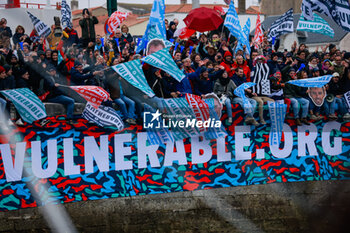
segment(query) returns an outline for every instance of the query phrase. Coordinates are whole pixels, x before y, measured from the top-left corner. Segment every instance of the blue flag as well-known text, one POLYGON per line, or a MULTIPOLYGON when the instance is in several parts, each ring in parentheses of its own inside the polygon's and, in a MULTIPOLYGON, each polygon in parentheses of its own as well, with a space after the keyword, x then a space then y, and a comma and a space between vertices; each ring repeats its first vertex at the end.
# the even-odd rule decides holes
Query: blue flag
POLYGON ((148 25, 147 26, 146 30, 143 37, 142 38, 140 45, 137 49, 136 53, 142 52, 141 51, 146 48, 149 35, 150 32, 152 28, 152 26, 155 26, 155 31, 156 29, 157 34, 161 35, 163 40, 166 40, 166 36, 165 19, 165 5, 164 0, 154 0, 153 6, 151 12, 148 25))
POLYGON ((225 21, 224 22, 224 26, 226 26, 229 30, 232 35, 238 39, 240 39, 242 36, 242 29, 240 25, 239 19, 234 5, 233 1, 231 1, 228 12, 227 12, 225 21))
POLYGON ((234 94, 239 97, 242 98, 243 102, 243 105, 246 112, 244 113, 251 113, 253 112, 253 108, 245 94, 245 89, 247 89, 251 87, 256 85, 256 83, 248 82, 249 83, 244 83, 239 86, 234 90, 234 94))
POLYGON ((26 88, 23 88, 19 89, 15 89, 3 91, 0 92, 7 98, 10 99, 15 106, 22 119, 26 122, 30 123, 30 125, 34 121, 42 119, 46 117, 47 116, 44 104, 42 102, 30 89, 26 88))
POLYGON ((166 72, 174 78, 179 82, 185 77, 185 75, 178 67, 171 56, 167 48, 165 48, 143 58, 142 61, 150 65, 158 68, 166 72))
POLYGON ((116 127, 118 131, 120 131, 124 129, 124 124, 122 120, 116 111, 112 108, 105 106, 101 105, 97 108, 99 109, 94 108, 92 104, 88 102, 84 110, 82 115, 85 119, 98 125, 102 127, 108 126, 112 126, 116 127))
POLYGON ((61 54, 60 50, 58 50, 58 65, 64 60, 61 54))
POLYGON ((243 29, 241 38, 240 39, 237 46, 235 53, 237 53, 238 50, 242 50, 243 52, 243 45, 247 46, 246 47, 246 51, 245 49, 246 54, 250 54, 251 52, 251 50, 249 40, 249 36, 251 24, 250 18, 249 17, 243 29))
POLYGON ((282 102, 272 102, 268 101, 268 104, 271 122, 271 128, 270 135, 269 139, 270 145, 279 145, 280 140, 281 142, 283 127, 284 121, 287 110, 287 105, 282 102))
POLYGON ((143 73, 141 64, 139 60, 134 60, 129 62, 120 64, 112 67, 120 76, 132 85, 140 90, 150 97, 152 98, 155 95, 153 91, 149 86, 143 73))
POLYGON ((302 79, 295 80, 291 80, 286 83, 289 83, 297 86, 304 87, 318 87, 320 88, 327 84, 331 80, 333 76, 331 75, 327 75, 323 76, 314 78, 302 79))

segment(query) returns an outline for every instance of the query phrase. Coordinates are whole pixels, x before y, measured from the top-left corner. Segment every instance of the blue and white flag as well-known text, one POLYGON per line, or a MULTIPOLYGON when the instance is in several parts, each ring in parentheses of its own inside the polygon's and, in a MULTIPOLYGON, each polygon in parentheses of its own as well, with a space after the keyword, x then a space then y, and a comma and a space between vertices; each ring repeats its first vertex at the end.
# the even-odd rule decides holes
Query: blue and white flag
POLYGON ((311 21, 305 20, 304 16, 302 14, 298 23, 297 30, 300 31, 307 31, 321 34, 326 35, 332 38, 334 37, 334 31, 327 22, 327 21, 322 18, 316 14, 314 12, 313 16, 313 20, 311 21))
POLYGON ((244 27, 243 26, 242 36, 238 43, 235 53, 237 53, 238 50, 242 50, 243 52, 243 45, 247 46, 246 47, 245 53, 250 55, 251 51, 249 40, 249 36, 251 24, 250 18, 248 18, 248 19, 244 27))
POLYGON ((228 12, 227 12, 225 21, 224 22, 224 26, 226 26, 229 30, 232 35, 238 39, 240 39, 242 36, 242 29, 240 25, 239 19, 233 1, 231 1, 228 12))
POLYGON ((293 9, 293 8, 292 8, 289 10, 280 17, 275 21, 272 24, 269 31, 268 36, 269 41, 272 41, 272 37, 276 37, 277 40, 281 35, 292 33, 294 30, 293 9))
POLYGON ((251 113, 253 112, 253 108, 245 94, 245 89, 247 89, 251 87, 256 85, 257 84, 250 82, 246 82, 248 83, 244 83, 239 86, 234 90, 234 94, 239 97, 242 98, 243 102, 243 104, 245 111, 246 115, 247 113, 251 113))
POLYGON ((69 27, 67 28, 73 28, 71 13, 71 10, 69 4, 67 4, 66 0, 62 0, 61 7, 61 21, 63 28, 69 27))
POLYGON ((11 100, 16 108, 22 119, 26 122, 30 123, 30 124, 37 120, 43 119, 47 116, 44 104, 42 102, 30 89, 26 88, 22 88, 20 89, 16 89, 1 91, 2 94, 7 98, 11 100))
POLYGON ((270 145, 279 145, 282 137, 283 126, 287 109, 287 105, 280 101, 272 102, 268 101, 268 105, 271 122, 271 128, 270 135, 269 139, 270 145))
POLYGON ((124 124, 121 118, 117 112, 112 108, 106 106, 100 105, 96 110, 93 105, 88 102, 82 114, 82 115, 85 119, 98 125, 102 127, 108 126, 112 126, 116 127, 118 131, 120 131, 124 129, 124 124))
POLYGON ((142 70, 142 66, 140 61, 138 60, 134 60, 126 63, 122 63, 112 67, 120 76, 132 85, 140 90, 150 97, 152 98, 155 95, 153 91, 149 86, 146 80, 146 78, 142 70))
POLYGON ((165 17, 165 4, 164 0, 154 0, 153 6, 151 12, 148 25, 147 26, 146 30, 139 46, 136 51, 136 53, 138 53, 142 51, 142 50, 146 48, 149 35, 150 31, 154 25, 157 32, 157 34, 161 35, 163 37, 160 39, 166 40, 166 36, 165 17))
POLYGON ((178 67, 171 56, 167 48, 165 48, 143 58, 142 61, 150 65, 158 68, 164 71, 170 75, 174 78, 179 82, 185 77, 185 75, 178 67))
POLYGON ((347 0, 303 0, 301 8, 303 14, 306 20, 310 20, 312 21, 314 16, 312 12, 316 12, 321 13, 331 18, 341 27, 345 30, 345 31, 350 32, 350 8, 349 1, 347 0))
POLYGON ((145 104, 144 107, 144 112, 143 119, 144 125, 142 126, 146 129, 149 143, 152 145, 156 145, 165 144, 170 142, 174 142, 174 138, 169 128, 164 127, 162 115, 159 111, 160 110, 156 110, 149 106, 150 105, 145 104))
POLYGON ((331 80, 333 76, 331 75, 326 75, 320 77, 303 79, 291 80, 286 83, 289 83, 297 86, 304 87, 318 87, 320 88, 327 84, 331 80))
POLYGON ((49 27, 42 21, 29 12, 27 11, 28 14, 31 19, 35 29, 36 29, 36 31, 40 37, 46 37, 50 35, 51 31, 50 27, 49 27))

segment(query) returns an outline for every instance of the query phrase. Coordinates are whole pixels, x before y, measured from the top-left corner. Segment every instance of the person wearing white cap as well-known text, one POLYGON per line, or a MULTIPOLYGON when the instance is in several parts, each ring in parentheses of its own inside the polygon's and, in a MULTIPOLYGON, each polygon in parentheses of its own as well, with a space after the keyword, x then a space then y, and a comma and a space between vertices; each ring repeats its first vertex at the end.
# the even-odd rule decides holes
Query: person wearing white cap
POLYGON ((344 120, 348 120, 350 119, 350 115, 347 110, 345 101, 343 97, 343 92, 341 86, 339 73, 335 72, 330 82, 326 85, 327 93, 328 94, 325 103, 325 111, 328 116, 330 120, 336 120, 340 114, 341 115, 342 115, 344 120), (335 115, 335 112, 338 108, 338 116, 335 115))

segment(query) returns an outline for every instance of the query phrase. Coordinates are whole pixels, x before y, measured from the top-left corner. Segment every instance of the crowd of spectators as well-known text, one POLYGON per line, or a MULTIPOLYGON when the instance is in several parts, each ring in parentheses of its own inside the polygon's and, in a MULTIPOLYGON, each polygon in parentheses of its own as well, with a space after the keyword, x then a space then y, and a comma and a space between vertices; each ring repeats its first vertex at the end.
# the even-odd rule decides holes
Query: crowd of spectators
MULTIPOLYGON (((201 34, 195 33, 190 38, 183 40, 174 37, 174 33, 178 26, 178 20, 165 21, 167 39, 180 43, 176 52, 173 45, 170 51, 176 64, 186 76, 180 83, 167 73, 144 63, 143 70, 149 85, 156 95, 153 99, 146 96, 123 79, 110 67, 125 62, 142 58, 145 54, 135 54, 137 40, 130 34, 127 25, 121 25, 112 38, 96 34, 94 29, 99 20, 86 9, 82 11, 83 18, 79 22, 82 33, 79 39, 77 31, 72 28, 61 29, 58 21, 51 27, 52 33, 46 38, 40 38, 34 30, 28 35, 21 25, 12 29, 8 27, 6 19, 0 20, 0 90, 19 88, 29 88, 44 102, 61 103, 67 107, 67 121, 72 122, 77 116, 73 115, 75 102, 82 102, 81 98, 66 86, 73 85, 92 85, 101 86, 110 93, 110 99, 103 104, 111 106, 117 105, 124 120, 131 125, 141 122, 145 102, 158 108, 163 98, 181 98, 187 93, 195 94, 203 97, 209 93, 215 93, 220 99, 228 115, 227 124, 233 123, 232 106, 237 104, 244 108, 243 100, 234 94, 234 90, 243 83, 252 81, 257 64, 267 64, 272 95, 259 95, 250 89, 244 90, 253 109, 244 109, 246 114, 245 123, 255 125, 266 124, 264 117, 264 105, 268 101, 283 101, 288 105, 286 118, 294 118, 297 125, 308 124, 310 120, 335 120, 339 118, 350 119, 344 95, 350 88, 350 53, 338 50, 334 44, 328 44, 313 52, 309 51, 307 45, 294 43, 289 50, 280 51, 269 43, 265 34, 263 43, 256 48, 252 42, 250 55, 244 45, 239 49, 237 40, 221 27, 217 30, 201 34), (313 90, 288 84, 288 80, 303 79, 320 76, 329 74, 333 75, 332 81, 323 88, 313 90)), ((1 96, 0 101, 1 113, 8 109, 9 101, 1 96)))

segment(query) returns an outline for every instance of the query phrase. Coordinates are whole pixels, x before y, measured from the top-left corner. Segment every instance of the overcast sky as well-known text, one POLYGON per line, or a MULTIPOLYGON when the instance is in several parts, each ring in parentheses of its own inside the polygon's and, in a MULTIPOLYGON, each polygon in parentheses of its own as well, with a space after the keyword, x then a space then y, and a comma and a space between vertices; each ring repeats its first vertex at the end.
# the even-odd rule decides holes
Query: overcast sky
MULTIPOLYGON (((107 1, 105 0, 78 0, 79 2, 79 7, 80 9, 87 8, 89 5, 89 1, 90 3, 90 7, 94 7, 103 5, 107 1)), ((154 1, 152 0, 117 0, 117 2, 124 3, 151 3, 154 1)), ((200 3, 203 4, 209 3, 211 4, 215 3, 220 4, 224 4, 224 0, 200 0, 200 3)), ((46 0, 23 0, 20 2, 35 3, 39 3, 41 4, 46 3, 46 0)), ((246 2, 247 7, 251 5, 257 5, 258 0, 246 0, 247 4, 246 2)), ((166 5, 167 4, 179 4, 181 0, 165 0, 166 5)), ((61 0, 51 0, 51 4, 56 4, 56 2, 61 2, 61 0)), ((192 3, 192 0, 188 0, 188 3, 192 3)), ((68 4, 72 0, 67 0, 68 4)), ((235 0, 236 5, 237 4, 237 0, 235 0)))

